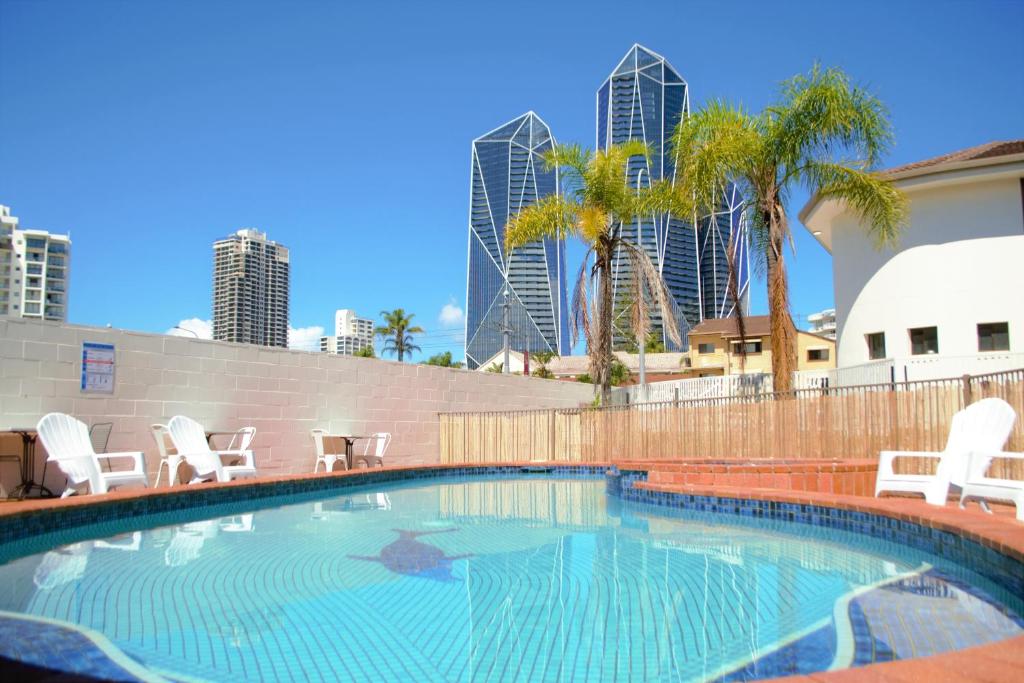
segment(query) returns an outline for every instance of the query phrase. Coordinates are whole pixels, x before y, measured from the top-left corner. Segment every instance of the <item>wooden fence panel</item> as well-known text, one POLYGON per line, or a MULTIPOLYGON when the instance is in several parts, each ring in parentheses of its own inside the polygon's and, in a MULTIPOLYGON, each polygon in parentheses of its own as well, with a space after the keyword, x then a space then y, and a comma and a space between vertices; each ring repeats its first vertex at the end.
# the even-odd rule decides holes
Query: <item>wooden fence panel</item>
MULTIPOLYGON (((530 461, 601 462, 620 460, 739 459, 873 459, 882 450, 941 451, 944 447, 953 415, 968 402, 994 396, 1006 399, 1019 415, 1024 417, 1024 369, 969 378, 797 391, 786 395, 773 394, 642 404, 595 409, 440 414, 441 463, 530 461)), ((992 475, 1024 479, 1024 462, 998 461, 993 464, 992 475)), ((1018 419, 1006 449, 1024 452, 1024 420, 1018 419)), ((899 471, 925 474, 934 464, 927 461, 907 460, 898 463, 899 471)))

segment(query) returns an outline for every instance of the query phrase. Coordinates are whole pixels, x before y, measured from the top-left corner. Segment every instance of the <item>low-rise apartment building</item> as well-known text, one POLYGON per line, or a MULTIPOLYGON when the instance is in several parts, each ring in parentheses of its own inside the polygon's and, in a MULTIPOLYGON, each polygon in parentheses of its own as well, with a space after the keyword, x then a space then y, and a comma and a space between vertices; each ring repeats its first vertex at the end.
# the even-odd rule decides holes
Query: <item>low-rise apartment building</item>
POLYGON ((335 315, 335 335, 320 337, 320 351, 340 355, 353 355, 367 347, 373 348, 374 334, 374 323, 372 319, 360 318, 353 309, 338 309, 335 315))
MULTIPOLYGON (((683 361, 688 370, 687 377, 702 377, 757 373, 772 374, 772 360, 769 316, 746 316, 744 320, 744 335, 740 335, 737 318, 708 319, 691 329, 689 336, 690 347, 683 361)), ((824 336, 797 330, 797 370, 827 370, 835 367, 835 341, 824 336)))

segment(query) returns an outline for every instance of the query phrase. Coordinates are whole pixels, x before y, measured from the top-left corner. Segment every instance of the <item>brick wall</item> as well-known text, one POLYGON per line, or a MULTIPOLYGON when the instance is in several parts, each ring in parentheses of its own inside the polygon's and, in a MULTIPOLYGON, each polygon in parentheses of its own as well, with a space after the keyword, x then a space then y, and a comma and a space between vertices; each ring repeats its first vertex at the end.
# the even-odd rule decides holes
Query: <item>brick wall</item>
MULTIPOLYGON (((53 411, 66 412, 88 423, 114 422, 108 450, 144 450, 151 478, 159 462, 148 426, 182 413, 200 421, 211 431, 232 430, 248 424, 257 428, 256 457, 260 473, 279 474, 312 471, 314 459, 310 428, 357 434, 385 431, 394 435, 387 459, 394 464, 434 463, 439 459, 438 412, 577 406, 593 397, 589 385, 356 358, 64 324, 12 320, 0 322, 0 429, 34 425, 43 414, 53 411), (82 343, 88 341, 116 345, 116 381, 113 395, 84 394, 80 391, 82 343)), ((8 491, 18 481, 14 465, 0 462, 0 481, 8 491)), ((0 448, 9 453, 20 444, 6 436, 0 448)), ((59 485, 64 477, 48 473, 48 483, 59 485)))

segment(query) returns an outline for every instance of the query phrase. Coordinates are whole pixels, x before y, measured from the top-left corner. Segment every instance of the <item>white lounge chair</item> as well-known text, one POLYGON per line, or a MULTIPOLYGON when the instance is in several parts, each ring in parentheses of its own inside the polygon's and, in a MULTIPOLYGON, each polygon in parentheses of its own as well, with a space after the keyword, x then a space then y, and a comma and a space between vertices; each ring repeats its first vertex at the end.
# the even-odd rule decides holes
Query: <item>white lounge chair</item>
POLYGON ((327 453, 325 447, 324 439, 329 436, 324 429, 314 429, 310 431, 313 439, 317 457, 314 468, 315 474, 322 463, 325 467, 325 471, 329 472, 333 470, 334 464, 340 462, 343 469, 347 469, 348 465, 345 454, 327 453))
POLYGON ((875 493, 876 498, 883 492, 910 492, 923 494, 928 503, 934 505, 945 505, 950 485, 964 486, 966 478, 969 453, 976 451, 999 451, 1008 438, 1016 417, 1012 408, 1006 402, 996 397, 977 401, 954 415, 945 449, 941 452, 903 451, 881 451, 875 493), (938 460, 937 472, 927 475, 895 474, 893 466, 895 458, 925 458, 938 460))
POLYGON ((391 438, 391 433, 378 432, 371 435, 368 440, 363 454, 354 456, 353 459, 353 469, 357 461, 361 460, 366 467, 383 466, 383 462, 384 456, 390 444, 391 438), (371 448, 373 448, 373 452, 371 454, 371 448))
POLYGON ((195 476, 189 483, 197 483, 212 477, 221 483, 244 477, 256 476, 256 471, 252 451, 226 453, 230 455, 241 456, 245 464, 227 466, 222 463, 221 457, 225 452, 215 451, 210 448, 202 425, 188 417, 179 415, 172 418, 167 426, 178 455, 186 460, 195 471, 195 476))
POLYGON ((974 451, 970 455, 967 471, 967 476, 961 492, 960 507, 965 508, 966 501, 976 498, 984 511, 991 513, 987 500, 997 500, 1014 504, 1016 509, 1016 520, 1024 522, 1024 481, 1019 480, 992 478, 986 476, 992 459, 1001 459, 1024 460, 1024 453, 974 451))
POLYGON ((172 485, 175 479, 179 477, 178 469, 183 459, 173 447, 169 450, 167 441, 170 437, 169 431, 167 426, 162 424, 151 424, 151 431, 153 438, 156 443, 161 460, 159 465, 154 486, 158 488, 162 470, 166 467, 168 470, 168 486, 172 485), (170 450, 176 451, 170 454, 170 450))
POLYGON ((82 422, 68 415, 60 413, 49 413, 40 420, 37 426, 38 437, 47 451, 49 461, 54 461, 68 478, 68 485, 61 497, 65 498, 75 492, 77 486, 88 483, 91 493, 98 494, 106 493, 113 487, 128 484, 140 484, 145 488, 148 484, 142 452, 128 452, 96 454, 91 443, 87 426, 82 422), (114 459, 131 460, 131 469, 103 472, 99 463, 101 459, 109 461, 114 459))

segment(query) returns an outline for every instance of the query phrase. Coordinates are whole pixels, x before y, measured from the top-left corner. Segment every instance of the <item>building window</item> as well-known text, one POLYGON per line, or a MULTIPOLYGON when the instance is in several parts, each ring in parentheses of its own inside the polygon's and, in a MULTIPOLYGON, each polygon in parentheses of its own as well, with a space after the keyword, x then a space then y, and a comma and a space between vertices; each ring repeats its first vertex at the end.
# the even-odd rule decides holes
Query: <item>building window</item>
POLYGON ((808 349, 807 354, 807 360, 812 362, 815 361, 829 361, 829 349, 825 348, 820 348, 818 349, 808 349))
POLYGON ((762 353, 762 341, 748 341, 746 342, 732 342, 732 352, 737 355, 745 352, 746 355, 754 355, 762 353))
POLYGON ((1009 340, 1008 323, 1002 322, 1000 323, 985 323, 977 325, 978 343, 978 351, 1009 351, 1009 340))
POLYGON ((937 333, 937 327, 926 327, 922 328, 914 328, 909 330, 911 346, 911 354, 916 355, 937 354, 939 351, 937 333))
POLYGON ((714 353, 715 347, 713 343, 700 343, 698 346, 698 354, 707 354, 714 353))
POLYGON ((885 336, 884 332, 871 333, 866 335, 866 339, 868 348, 868 356, 870 360, 877 360, 886 358, 886 349, 885 336))

